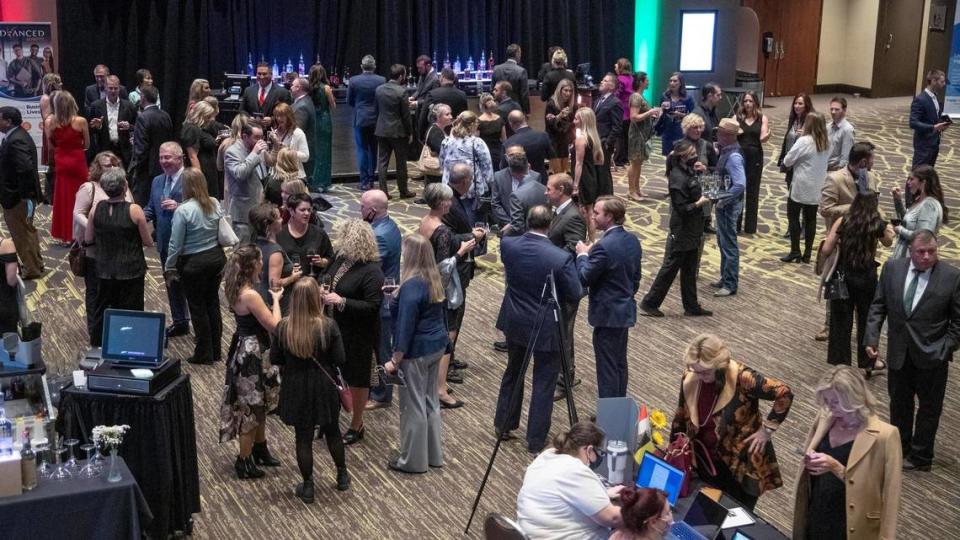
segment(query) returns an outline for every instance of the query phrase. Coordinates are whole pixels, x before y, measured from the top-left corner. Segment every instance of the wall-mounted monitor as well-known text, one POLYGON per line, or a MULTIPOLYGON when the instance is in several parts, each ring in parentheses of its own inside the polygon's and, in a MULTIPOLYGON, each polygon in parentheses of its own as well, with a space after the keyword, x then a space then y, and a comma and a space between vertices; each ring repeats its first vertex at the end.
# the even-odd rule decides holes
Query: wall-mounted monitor
POLYGON ((692 11, 682 10, 681 15, 679 72, 710 72, 714 70, 715 41, 716 33, 717 11, 692 11))

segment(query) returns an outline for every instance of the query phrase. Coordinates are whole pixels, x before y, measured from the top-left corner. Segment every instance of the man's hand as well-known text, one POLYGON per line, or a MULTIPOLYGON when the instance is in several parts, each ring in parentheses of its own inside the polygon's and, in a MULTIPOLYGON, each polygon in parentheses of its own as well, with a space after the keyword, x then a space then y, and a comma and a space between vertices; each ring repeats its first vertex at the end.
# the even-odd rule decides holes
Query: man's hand
POLYGON ((876 360, 878 357, 879 353, 877 349, 871 346, 866 346, 865 348, 865 352, 869 358, 876 360))
POLYGON ((586 243, 582 241, 578 241, 576 247, 577 256, 588 253, 594 243, 586 243))
POLYGON ((706 167, 702 162, 698 161, 694 163, 693 167, 694 171, 701 173, 705 171, 706 171, 706 167))
POLYGON ((255 154, 259 154, 263 152, 268 149, 268 142, 262 139, 256 143, 251 151, 251 153, 255 154))
POLYGON ((268 116, 264 116, 261 120, 261 124, 263 128, 268 128, 272 126, 272 118, 268 116))
POLYGON ((101 116, 96 118, 92 118, 90 121, 90 128, 95 129, 100 129, 102 126, 102 120, 101 116))
POLYGON ((178 204, 176 200, 169 198, 167 198, 162 200, 160 205, 163 210, 171 211, 175 211, 178 206, 178 204))
POLYGON ((939 122, 941 123, 934 124, 933 128, 937 133, 942 132, 949 127, 950 123, 946 122, 939 122))

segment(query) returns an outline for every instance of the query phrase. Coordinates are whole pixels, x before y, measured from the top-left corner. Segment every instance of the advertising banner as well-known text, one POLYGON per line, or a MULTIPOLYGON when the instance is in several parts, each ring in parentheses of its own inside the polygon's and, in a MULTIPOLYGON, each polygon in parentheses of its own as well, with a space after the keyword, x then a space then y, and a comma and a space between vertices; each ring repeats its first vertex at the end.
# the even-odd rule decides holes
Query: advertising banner
POLYGON ((947 77, 950 82, 945 88, 944 113, 955 118, 960 116, 960 0, 958 0, 955 18, 953 22, 953 32, 947 73, 947 77))
POLYGON ((0 106, 12 106, 20 109, 23 120, 23 126, 33 137, 39 152, 43 142, 43 128, 40 110, 41 82, 44 74, 54 72, 55 64, 53 54, 51 24, 47 22, 0 22, 0 106))

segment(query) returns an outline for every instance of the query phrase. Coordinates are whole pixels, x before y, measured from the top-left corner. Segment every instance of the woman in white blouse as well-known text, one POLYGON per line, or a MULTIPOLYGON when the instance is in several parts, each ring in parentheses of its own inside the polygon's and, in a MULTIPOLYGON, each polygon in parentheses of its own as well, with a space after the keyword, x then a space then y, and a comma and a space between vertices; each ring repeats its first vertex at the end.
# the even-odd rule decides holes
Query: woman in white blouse
POLYGON ((305 133, 297 126, 292 108, 287 103, 280 103, 275 107, 273 115, 274 129, 270 130, 268 136, 271 144, 270 151, 266 157, 267 165, 273 167, 276 162, 277 154, 281 148, 290 148, 296 152, 299 160, 298 164, 300 177, 306 176, 302 165, 310 159, 308 144, 305 133))
POLYGON ((817 226, 817 214, 821 192, 827 173, 830 145, 824 117, 818 113, 810 112, 806 117, 803 129, 803 135, 798 138, 782 161, 786 167, 792 167, 793 175, 788 201, 788 217, 791 246, 791 252, 780 259, 784 262, 800 262, 809 263, 817 226), (800 250, 800 217, 802 212, 803 216, 805 246, 802 256, 800 250))

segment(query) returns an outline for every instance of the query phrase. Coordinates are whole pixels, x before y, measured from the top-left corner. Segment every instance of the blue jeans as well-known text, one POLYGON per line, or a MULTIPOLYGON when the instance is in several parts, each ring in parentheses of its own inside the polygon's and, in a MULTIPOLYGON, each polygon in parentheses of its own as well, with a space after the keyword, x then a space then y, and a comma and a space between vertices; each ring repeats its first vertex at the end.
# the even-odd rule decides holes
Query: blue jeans
POLYGON ((722 287, 734 292, 738 291, 739 271, 739 252, 736 229, 738 217, 743 203, 739 200, 722 207, 716 206, 716 219, 717 241, 721 256, 721 271, 720 282, 722 287))
MULTIPOLYGON (((174 280, 166 288, 171 314, 171 319, 173 324, 189 324, 190 318, 186 298, 183 292, 180 280, 174 280)), ((165 267, 167 255, 166 250, 159 253, 161 264, 161 268, 165 267)))
POLYGON ((372 187, 375 179, 375 174, 377 158, 377 139, 375 135, 375 126, 364 127, 354 126, 354 133, 360 183, 361 188, 372 187))
MULTIPOLYGON (((391 319, 382 317, 380 321, 381 322, 378 364, 383 365, 392 358, 392 328, 391 319)), ((372 386, 370 390, 369 399, 373 401, 388 403, 392 403, 393 387, 385 384, 381 381, 378 385, 372 386)))

